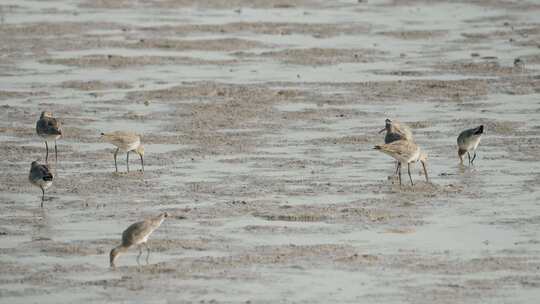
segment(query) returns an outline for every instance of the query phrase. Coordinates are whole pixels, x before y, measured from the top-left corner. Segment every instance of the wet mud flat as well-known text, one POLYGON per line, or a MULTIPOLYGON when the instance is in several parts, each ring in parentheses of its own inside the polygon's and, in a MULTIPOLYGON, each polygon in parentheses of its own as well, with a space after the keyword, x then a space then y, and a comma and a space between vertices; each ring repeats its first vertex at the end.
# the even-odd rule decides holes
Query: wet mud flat
POLYGON ((534 2, 478 1, 456 3, 440 1, 147 1, 7 1, 0 4, 0 303, 100 303, 105 302, 186 303, 365 302, 372 303, 536 303, 540 293, 540 19, 540 5, 534 2), (414 188, 407 183, 400 189, 392 175, 394 167, 392 159, 371 149, 384 140, 378 133, 388 116, 410 125, 420 146, 428 153, 429 185, 418 167, 413 170, 414 188), (59 162, 51 165, 56 175, 43 209, 39 208, 40 191, 27 182, 31 161, 44 157, 45 145, 35 134, 35 122, 45 108, 62 119, 66 135, 58 142, 59 162), (165 210, 172 215, 150 238, 150 264, 136 265, 136 248, 118 259, 115 271, 108 268, 108 254, 127 225, 165 210), (131 173, 125 173, 125 155, 119 155, 119 174, 114 173, 113 147, 98 140, 101 131, 128 130, 142 133, 146 149, 144 174, 138 171, 138 159, 131 156, 131 173), (460 131, 481 124, 486 128, 474 167, 459 167, 455 140, 460 131))

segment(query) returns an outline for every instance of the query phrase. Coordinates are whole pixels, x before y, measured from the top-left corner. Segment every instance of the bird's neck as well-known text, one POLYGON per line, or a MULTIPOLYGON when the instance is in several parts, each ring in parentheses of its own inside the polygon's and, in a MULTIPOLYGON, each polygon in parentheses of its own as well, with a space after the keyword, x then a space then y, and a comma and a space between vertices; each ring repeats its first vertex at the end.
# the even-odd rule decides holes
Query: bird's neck
POLYGON ((128 250, 128 246, 126 246, 122 244, 114 248, 115 253, 123 253, 127 251, 128 250))
POLYGON ((164 217, 160 215, 160 216, 155 217, 152 221, 152 224, 159 227, 162 223, 164 221, 164 217))

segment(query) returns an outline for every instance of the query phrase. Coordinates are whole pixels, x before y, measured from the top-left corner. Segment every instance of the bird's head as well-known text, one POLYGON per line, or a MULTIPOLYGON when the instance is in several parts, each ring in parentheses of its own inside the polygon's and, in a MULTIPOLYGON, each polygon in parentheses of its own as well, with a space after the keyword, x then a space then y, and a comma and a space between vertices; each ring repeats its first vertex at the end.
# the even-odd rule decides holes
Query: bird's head
POLYGON ((40 118, 46 118, 44 117, 52 118, 53 116, 52 112, 48 111, 43 111, 40 116, 40 118))
POLYGON ((390 131, 392 124, 392 120, 391 120, 387 118, 385 121, 385 128, 382 129, 378 132, 380 133, 384 132, 386 129, 386 131, 390 131))
POLYGON ((476 128, 475 135, 479 135, 484 133, 484 125, 480 125, 477 129, 476 128))

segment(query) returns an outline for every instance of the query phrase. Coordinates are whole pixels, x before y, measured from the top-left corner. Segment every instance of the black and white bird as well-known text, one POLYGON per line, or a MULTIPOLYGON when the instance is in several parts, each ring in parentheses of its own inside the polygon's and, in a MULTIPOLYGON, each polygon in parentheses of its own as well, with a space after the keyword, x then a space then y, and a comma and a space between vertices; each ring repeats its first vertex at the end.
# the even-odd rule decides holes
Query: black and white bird
POLYGON ((42 192, 41 207, 43 207, 43 203, 45 195, 45 190, 51 186, 53 181, 53 176, 49 169, 47 165, 40 164, 36 161, 32 161, 29 176, 29 180, 31 183, 33 185, 40 188, 42 192))
POLYGON ((480 142, 482 135, 484 132, 484 127, 485 126, 481 125, 475 128, 468 129, 460 133, 457 139, 458 149, 458 155, 460 159, 461 164, 463 164, 463 155, 467 152, 469 163, 469 165, 472 165, 477 155, 476 150, 480 142), (471 160, 471 153, 473 153, 473 156, 471 160))

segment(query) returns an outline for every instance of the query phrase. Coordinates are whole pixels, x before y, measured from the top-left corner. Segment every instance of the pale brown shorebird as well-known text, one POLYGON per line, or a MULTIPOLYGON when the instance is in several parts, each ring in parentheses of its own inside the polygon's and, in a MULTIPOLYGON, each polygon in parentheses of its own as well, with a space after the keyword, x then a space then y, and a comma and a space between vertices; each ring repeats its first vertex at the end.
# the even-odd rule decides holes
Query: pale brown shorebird
MULTIPOLYGON (((399 140, 405 140, 414 142, 414 140, 411 129, 407 125, 402 124, 395 120, 391 120, 387 118, 385 121, 385 128, 381 129, 379 133, 386 131, 386 134, 384 140, 386 144, 399 140)), ((396 163, 396 170, 394 175, 398 175, 399 165, 399 160, 396 163)))
POLYGON ((51 186, 53 181, 53 176, 49 169, 47 165, 40 164, 36 161, 32 161, 29 176, 29 180, 31 183, 33 185, 40 188, 42 192, 41 205, 42 208, 45 196, 45 190, 51 186))
POLYGON ((422 163, 423 168, 426 179, 426 182, 429 182, 426 166, 427 160, 427 154, 422 151, 418 145, 411 141, 404 140, 400 140, 389 143, 390 144, 377 145, 373 148, 389 155, 398 161, 399 181, 401 187, 401 168, 404 163, 406 163, 408 168, 408 174, 410 178, 411 185, 414 186, 411 175, 410 170, 410 164, 419 161, 422 163))
POLYGON ((144 147, 141 142, 141 138, 138 134, 131 132, 115 131, 110 133, 101 133, 102 139, 109 143, 110 143, 117 147, 116 151, 114 152, 114 156, 115 166, 116 172, 118 172, 117 161, 117 155, 118 151, 127 152, 126 166, 127 164, 127 172, 129 172, 129 154, 132 150, 140 156, 141 164, 141 171, 144 172, 144 162, 143 158, 144 154, 144 147))
POLYGON ((146 247, 148 253, 146 259, 147 265, 149 262, 150 249, 147 243, 149 237, 162 223, 169 215, 166 211, 159 215, 131 225, 122 233, 122 244, 110 250, 110 266, 114 268, 115 266, 115 261, 119 255, 125 253, 131 246, 138 246, 139 250, 139 254, 137 257, 137 262, 139 265, 139 260, 142 254, 142 245, 146 247))
POLYGON ((458 149, 458 155, 460 159, 460 163, 463 164, 463 155, 467 152, 469 163, 469 165, 472 165, 477 155, 476 150, 480 142, 482 135, 484 131, 484 127, 485 126, 481 125, 475 128, 468 129, 460 133, 457 139, 458 149), (474 153, 473 154, 472 160, 470 153, 474 153))
POLYGON ((60 121, 53 117, 52 113, 48 111, 43 111, 41 114, 39 119, 36 124, 36 131, 38 135, 44 139, 46 147, 46 155, 45 159, 48 164, 48 140, 54 140, 55 158, 57 163, 57 145, 56 141, 62 136, 62 127, 60 121))

